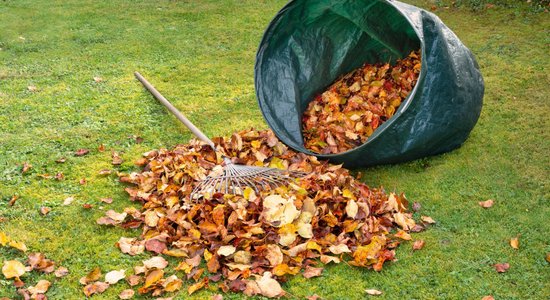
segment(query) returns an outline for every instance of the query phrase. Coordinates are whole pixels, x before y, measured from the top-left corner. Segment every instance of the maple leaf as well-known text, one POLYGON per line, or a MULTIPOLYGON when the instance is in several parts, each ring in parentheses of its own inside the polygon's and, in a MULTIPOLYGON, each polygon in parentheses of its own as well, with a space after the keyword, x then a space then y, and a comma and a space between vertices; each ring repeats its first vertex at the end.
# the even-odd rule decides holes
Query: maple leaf
POLYGON ((479 202, 479 205, 484 208, 489 208, 493 206, 494 204, 494 200, 490 199, 488 200, 479 202))
POLYGON ((507 271, 510 267, 509 263, 498 263, 494 265, 495 269, 498 273, 503 273, 507 271))
POLYGON ((25 266, 20 262, 16 260, 10 260, 8 261, 4 261, 4 262, 2 269, 2 273, 6 279, 15 278, 13 277, 18 278, 24 274, 25 274, 25 266))

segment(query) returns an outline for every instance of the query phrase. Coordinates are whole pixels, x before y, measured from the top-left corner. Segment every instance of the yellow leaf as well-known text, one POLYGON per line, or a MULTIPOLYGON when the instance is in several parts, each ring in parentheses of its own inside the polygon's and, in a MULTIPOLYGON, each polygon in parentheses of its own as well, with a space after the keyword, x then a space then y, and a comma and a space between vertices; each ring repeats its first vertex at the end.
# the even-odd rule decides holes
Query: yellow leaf
POLYGON ((9 261, 4 261, 4 264, 2 268, 2 272, 6 279, 14 278, 18 278, 21 276, 25 273, 25 266, 20 262, 16 260, 11 260, 9 261))
POLYGON ((21 251, 26 252, 27 250, 27 248, 25 244, 21 242, 17 242, 13 240, 9 241, 8 245, 12 247, 21 251))
POLYGON ((277 157, 273 157, 269 165, 270 168, 276 168, 285 170, 286 169, 284 165, 282 160, 281 159, 277 157))
POLYGON ((258 149, 260 148, 262 143, 261 142, 260 140, 253 140, 255 141, 251 141, 251 144, 253 148, 258 149))
POLYGON ((320 245, 313 241, 308 241, 306 247, 307 249, 312 250, 316 250, 320 253, 322 253, 322 249, 320 245))
POLYGON ((151 286, 159 281, 163 277, 164 273, 165 272, 161 269, 155 269, 147 275, 144 286, 142 287, 146 288, 151 286))
POLYGON ((356 198, 354 194, 348 189, 344 189, 342 193, 343 197, 349 199, 356 200, 356 198))
POLYGON ((205 248, 204 255, 203 253, 205 261, 209 261, 212 258, 213 254, 211 253, 206 249, 205 248))
POLYGON ((519 249, 519 237, 515 237, 510 240, 510 246, 515 249, 519 249))
POLYGON ((400 238, 404 240, 411 240, 411 235, 408 233, 402 230, 399 230, 398 233, 395 234, 395 237, 400 238))
POLYGON ((6 246, 7 244, 10 240, 10 239, 4 232, 0 232, 0 243, 2 246, 6 246))

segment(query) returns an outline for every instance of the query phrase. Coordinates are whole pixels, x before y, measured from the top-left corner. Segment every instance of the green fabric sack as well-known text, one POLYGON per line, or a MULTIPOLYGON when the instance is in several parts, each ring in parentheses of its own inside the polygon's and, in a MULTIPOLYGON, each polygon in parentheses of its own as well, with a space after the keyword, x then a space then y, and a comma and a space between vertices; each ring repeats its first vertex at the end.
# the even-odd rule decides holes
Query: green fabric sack
POLYGON ((266 30, 257 53, 255 67, 255 87, 259 105, 265 119, 276 135, 287 145, 296 150, 338 163, 342 163, 349 168, 402 162, 449 151, 462 145, 475 125, 480 115, 484 90, 484 84, 476 61, 472 54, 449 28, 434 14, 410 5, 390 0, 295 0, 288 3, 275 17, 266 30), (422 66, 417 84, 392 117, 378 128, 363 145, 342 153, 325 155, 317 154, 304 148, 301 128, 301 117, 310 100, 328 86, 341 75, 360 67, 364 63, 393 62, 420 48, 422 55, 422 66))

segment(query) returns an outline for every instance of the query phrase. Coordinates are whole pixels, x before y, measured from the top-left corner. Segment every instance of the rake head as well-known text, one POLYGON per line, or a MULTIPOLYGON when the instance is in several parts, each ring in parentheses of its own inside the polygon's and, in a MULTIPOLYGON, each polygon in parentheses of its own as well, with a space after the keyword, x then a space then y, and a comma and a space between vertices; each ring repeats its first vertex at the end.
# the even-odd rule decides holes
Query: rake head
POLYGON ((212 175, 207 177, 194 188, 190 196, 191 199, 198 199, 201 195, 218 193, 242 195, 245 189, 250 186, 257 194, 262 190, 273 189, 280 186, 288 184, 296 178, 304 176, 305 173, 297 171, 287 171, 275 168, 258 167, 254 166, 239 165, 232 163, 228 157, 224 159, 223 173, 220 175, 212 175))

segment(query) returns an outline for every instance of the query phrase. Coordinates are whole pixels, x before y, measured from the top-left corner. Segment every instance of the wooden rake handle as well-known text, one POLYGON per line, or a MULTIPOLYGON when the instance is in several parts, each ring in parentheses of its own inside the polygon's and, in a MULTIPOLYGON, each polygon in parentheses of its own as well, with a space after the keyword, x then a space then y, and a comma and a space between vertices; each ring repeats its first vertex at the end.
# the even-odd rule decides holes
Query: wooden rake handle
POLYGON ((140 81, 147 90, 173 114, 198 138, 205 142, 215 151, 217 151, 215 145, 211 139, 209 138, 199 129, 190 121, 177 109, 163 96, 138 72, 134 72, 135 77, 140 81))

